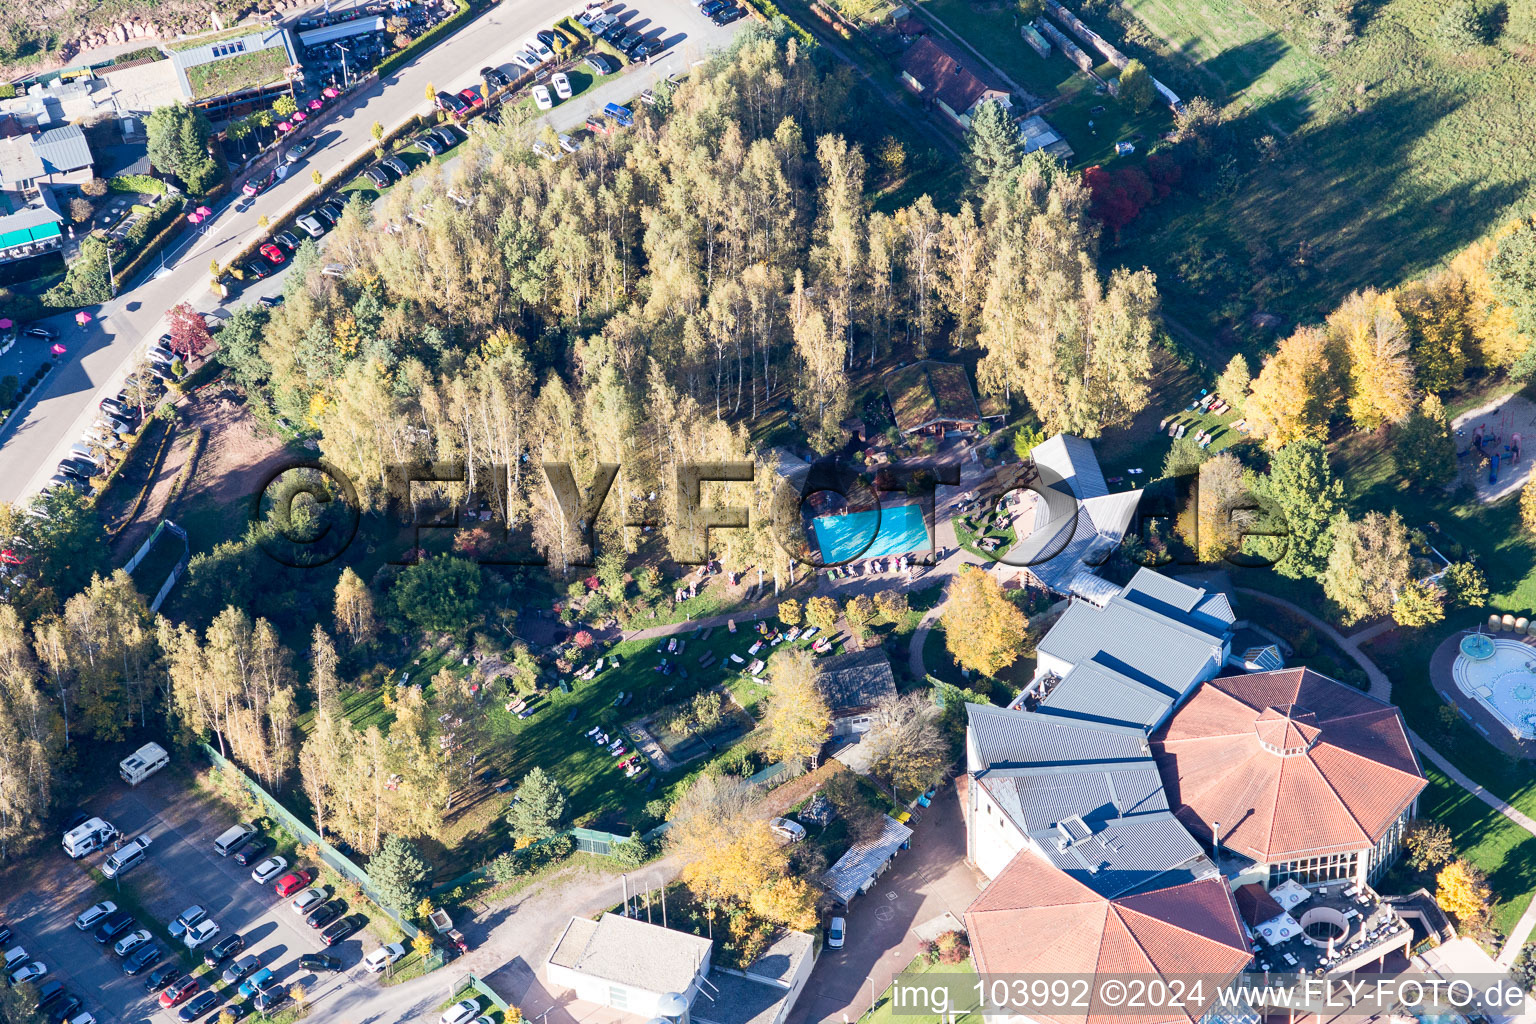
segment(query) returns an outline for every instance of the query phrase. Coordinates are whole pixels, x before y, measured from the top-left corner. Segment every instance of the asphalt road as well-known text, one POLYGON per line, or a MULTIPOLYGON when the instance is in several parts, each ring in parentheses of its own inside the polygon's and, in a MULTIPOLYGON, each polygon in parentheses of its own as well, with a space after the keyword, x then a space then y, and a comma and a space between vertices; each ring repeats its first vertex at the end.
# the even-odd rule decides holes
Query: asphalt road
MULTIPOLYGON (((166 254, 165 269, 147 272, 119 297, 88 311, 95 319, 80 329, 68 313, 43 321, 60 332, 69 351, 28 407, 8 420, 0 437, 0 501, 16 501, 37 492, 54 473, 58 463, 96 417, 99 399, 117 393, 146 345, 165 332, 164 311, 184 300, 205 311, 224 305, 207 287, 210 260, 226 262, 263 232, 257 221, 264 214, 272 221, 312 201, 311 170, 327 174, 374 147, 370 127, 377 120, 389 131, 429 108, 427 86, 454 91, 478 83, 481 66, 504 64, 531 34, 583 5, 567 0, 519 0, 494 6, 417 60, 352 97, 315 133, 322 144, 287 177, 249 204, 226 199, 202 229, 186 235, 166 254)), ((562 125, 580 123, 590 104, 599 107, 610 99, 628 99, 666 73, 682 70, 739 31, 745 19, 723 29, 713 25, 685 0, 646 0, 623 10, 632 25, 664 40, 671 49, 662 59, 614 78, 552 112, 551 120, 562 125)), ((269 289, 246 289, 242 299, 269 289)))

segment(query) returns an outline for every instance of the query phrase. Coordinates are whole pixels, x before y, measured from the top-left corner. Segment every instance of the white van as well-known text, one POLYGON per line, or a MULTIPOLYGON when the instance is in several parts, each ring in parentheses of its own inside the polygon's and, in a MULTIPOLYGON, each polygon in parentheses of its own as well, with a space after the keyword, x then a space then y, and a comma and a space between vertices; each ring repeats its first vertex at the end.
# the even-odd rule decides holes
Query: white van
POLYGON ((107 858, 102 867, 102 874, 109 879, 114 879, 127 872, 145 860, 151 841, 149 837, 140 835, 107 858))
POLYGON ((169 753, 157 743, 148 743, 120 763, 120 772, 123 780, 133 787, 162 768, 169 762, 169 753))
POLYGON ((221 856, 226 856, 243 846, 257 831, 255 825, 250 823, 242 823, 227 830, 215 840, 215 850, 221 856))
POLYGON ((63 835, 63 846, 67 854, 74 860, 100 849, 119 834, 111 824, 100 818, 92 818, 63 835))

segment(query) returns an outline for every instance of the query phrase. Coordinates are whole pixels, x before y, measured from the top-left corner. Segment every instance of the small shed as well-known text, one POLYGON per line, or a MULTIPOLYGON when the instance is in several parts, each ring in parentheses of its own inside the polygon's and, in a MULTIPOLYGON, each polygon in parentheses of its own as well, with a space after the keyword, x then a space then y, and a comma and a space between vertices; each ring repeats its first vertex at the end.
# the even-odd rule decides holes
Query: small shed
POLYGON ((835 901, 846 906, 858 895, 867 891, 888 867, 891 861, 910 840, 913 830, 885 814, 882 833, 875 838, 854 844, 820 879, 821 884, 835 901))

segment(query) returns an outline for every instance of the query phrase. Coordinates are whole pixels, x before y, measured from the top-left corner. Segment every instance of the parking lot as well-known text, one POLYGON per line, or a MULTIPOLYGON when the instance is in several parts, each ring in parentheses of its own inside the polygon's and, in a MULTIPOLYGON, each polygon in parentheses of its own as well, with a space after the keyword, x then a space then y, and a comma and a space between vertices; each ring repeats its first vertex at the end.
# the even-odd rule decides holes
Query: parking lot
MULTIPOLYGON (((254 953, 273 971, 283 991, 301 983, 311 1004, 339 986, 372 981, 359 962, 379 942, 364 931, 326 950, 316 932, 267 884, 252 882, 249 868, 215 854, 212 841, 235 821, 176 775, 164 771, 132 789, 117 784, 81 809, 115 824, 127 841, 143 834, 153 839, 147 860, 117 881, 96 885, 85 869, 100 868, 112 847, 72 862, 56 842, 33 861, 27 884, 16 884, 17 872, 10 874, 0 913, 15 934, 6 946, 18 944, 51 969, 45 980, 60 979, 99 1019, 115 1021, 173 1021, 177 1011, 161 1009, 144 987, 144 976, 126 978, 116 955, 73 924, 77 914, 106 898, 138 913, 138 926, 149 928, 167 954, 166 963, 184 957, 183 970, 201 966, 201 949, 194 958, 168 939, 165 926, 190 905, 201 904, 221 927, 219 938, 238 933, 246 939, 244 954, 254 953), (297 966, 298 955, 322 951, 339 958, 344 970, 322 976, 297 966)), ((215 1020, 228 1001, 222 998, 202 1019, 215 1020)), ((203 975, 204 989, 217 973, 203 975)))

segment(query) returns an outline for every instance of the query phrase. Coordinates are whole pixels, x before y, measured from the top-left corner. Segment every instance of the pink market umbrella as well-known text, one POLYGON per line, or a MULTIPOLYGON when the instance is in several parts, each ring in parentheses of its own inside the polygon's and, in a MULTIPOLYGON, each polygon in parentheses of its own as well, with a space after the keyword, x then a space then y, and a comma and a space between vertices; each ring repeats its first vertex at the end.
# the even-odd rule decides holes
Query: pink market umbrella
POLYGON ((307 120, 308 115, 302 111, 296 111, 292 116, 292 120, 295 122, 302 122, 307 120))
POLYGON ((82 327, 93 319, 90 313, 83 311, 78 311, 75 316, 78 325, 82 327))
POLYGON ((283 121, 278 123, 276 127, 281 131, 285 133, 292 131, 293 125, 287 121, 283 121))
POLYGON ((196 209, 196 213, 202 218, 206 218, 212 215, 212 211, 208 207, 199 205, 196 209))
POLYGON ((308 105, 309 110, 314 111, 318 111, 324 106, 323 101, 317 98, 310 101, 308 105))
POLYGON ((188 222, 195 225, 201 223, 203 217, 200 213, 194 212, 188 215, 188 222))
POLYGON ((327 98, 336 98, 340 92, 333 87, 327 87, 322 90, 322 95, 327 98))
POLYGON ((67 350, 63 344, 56 343, 51 346, 51 353, 55 356, 59 356, 65 354, 67 350))
POLYGON ((0 318, 0 330, 10 329, 13 325, 13 320, 6 318, 0 318))

